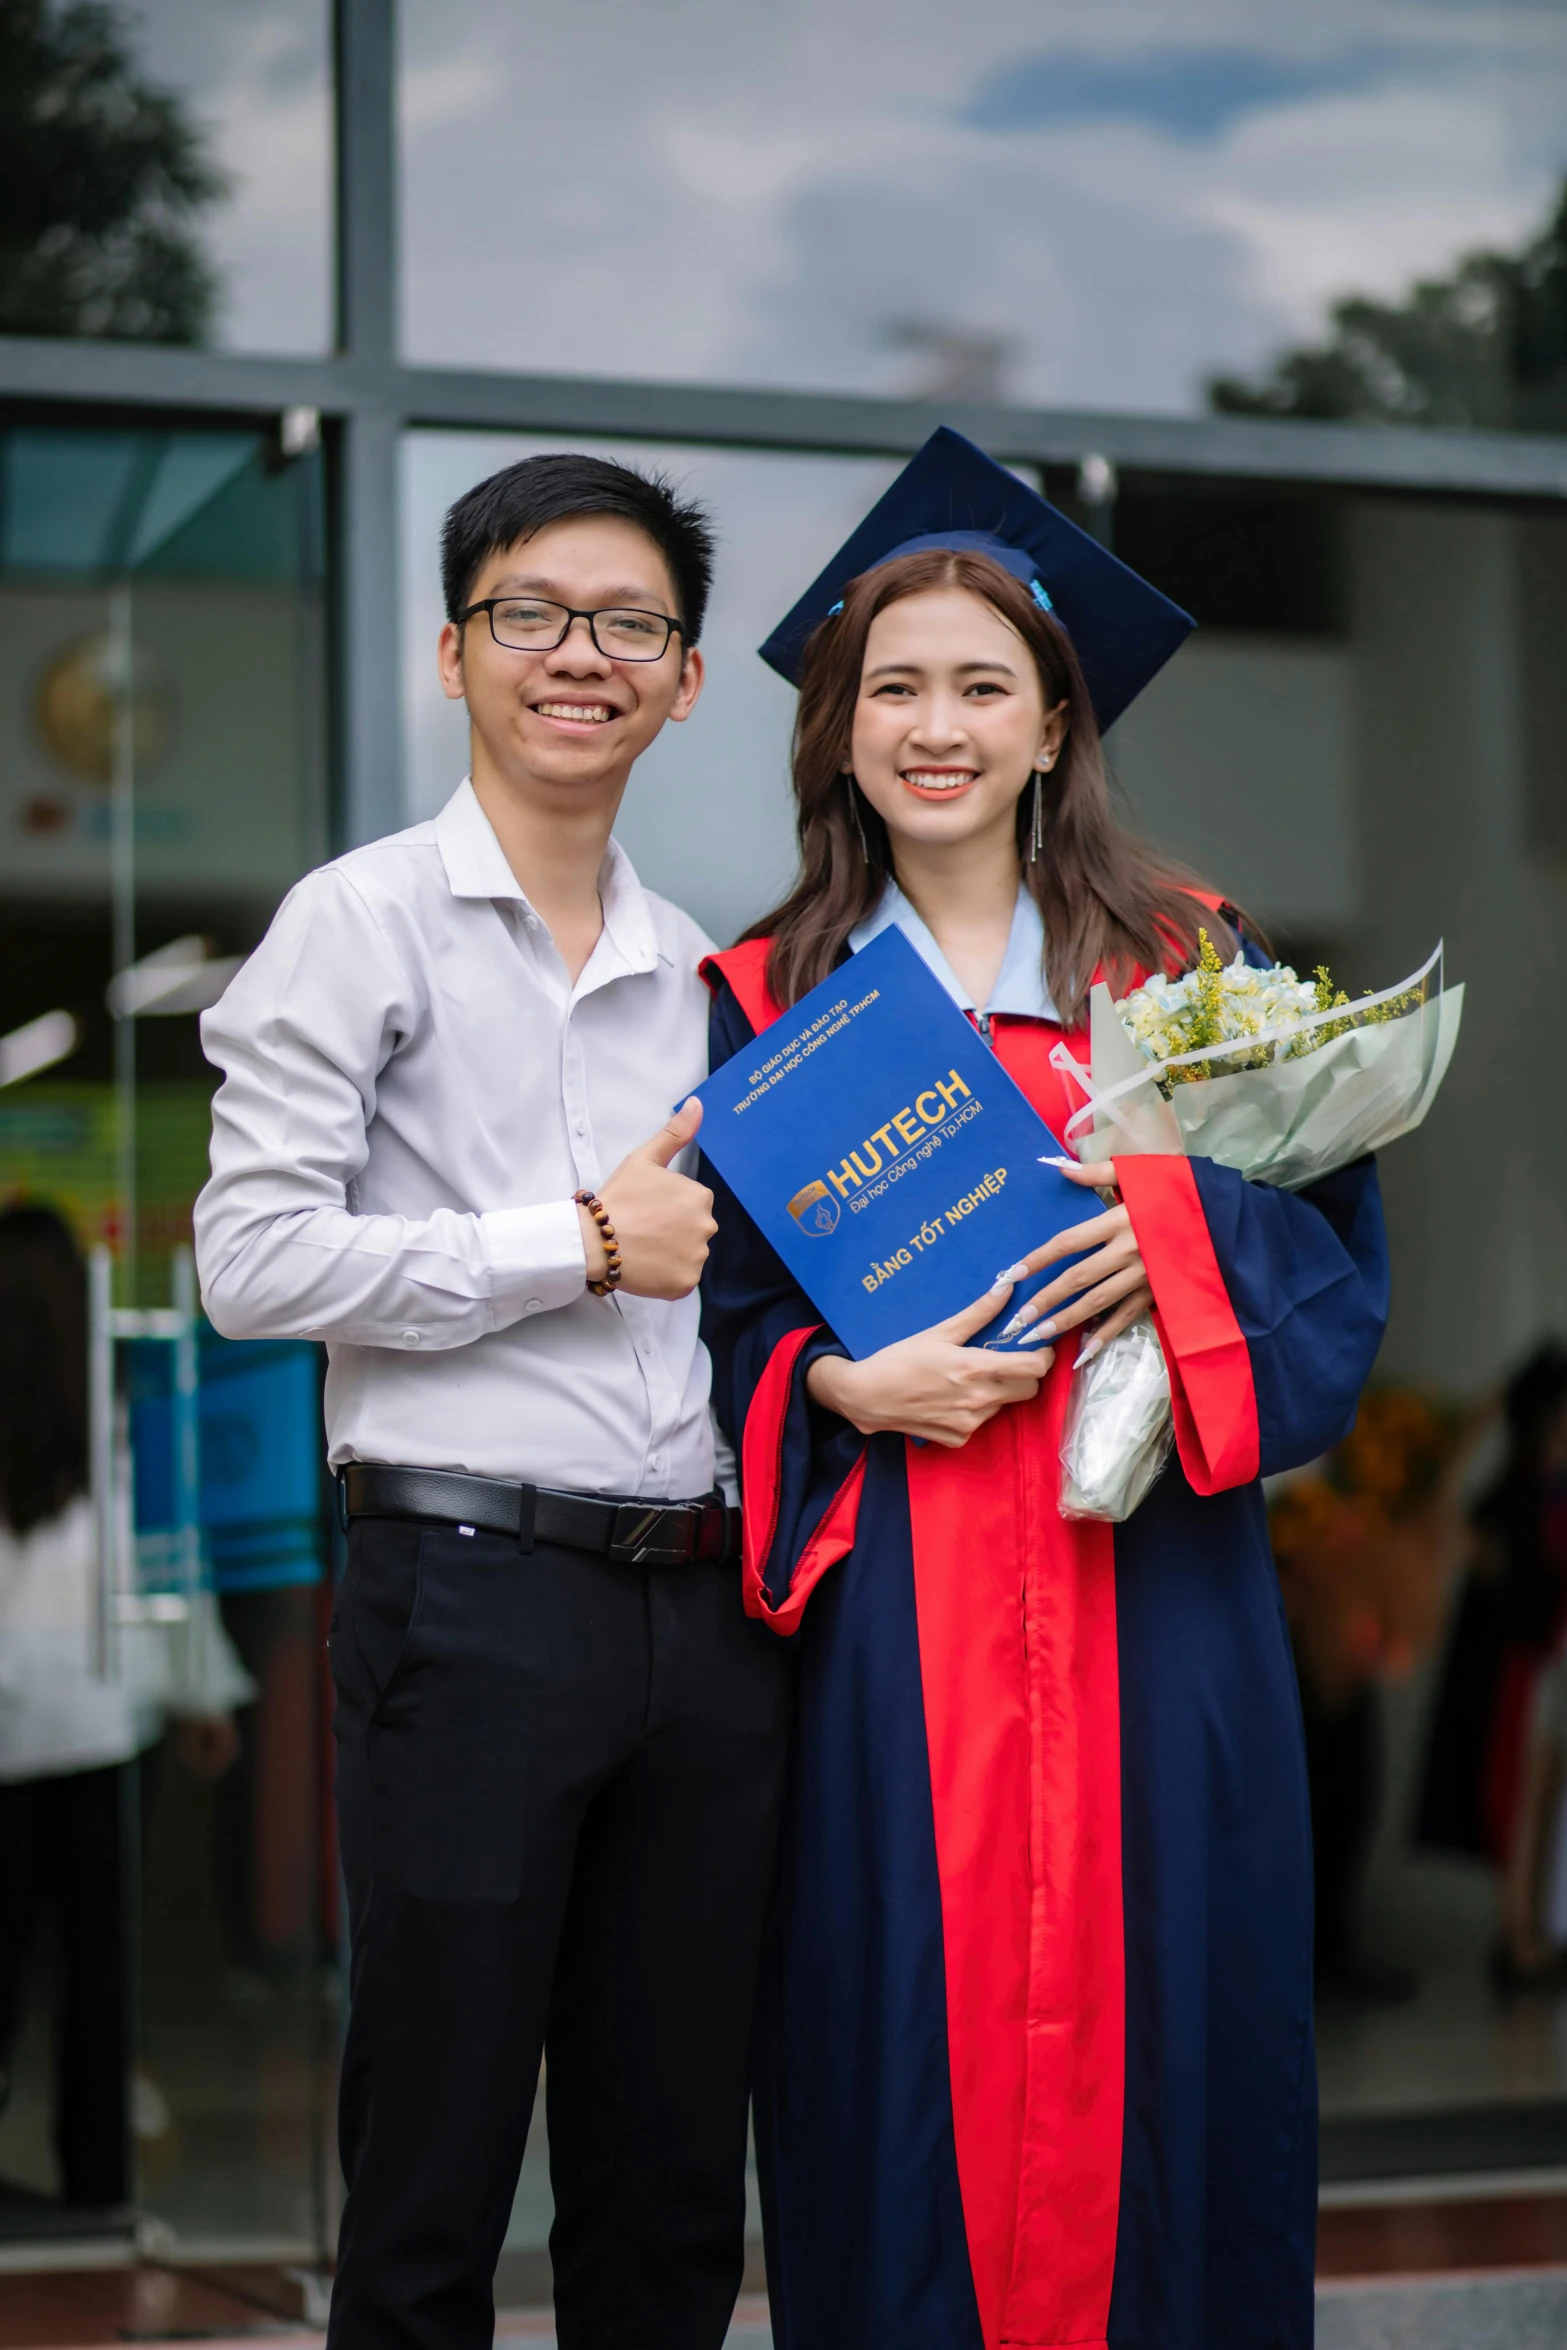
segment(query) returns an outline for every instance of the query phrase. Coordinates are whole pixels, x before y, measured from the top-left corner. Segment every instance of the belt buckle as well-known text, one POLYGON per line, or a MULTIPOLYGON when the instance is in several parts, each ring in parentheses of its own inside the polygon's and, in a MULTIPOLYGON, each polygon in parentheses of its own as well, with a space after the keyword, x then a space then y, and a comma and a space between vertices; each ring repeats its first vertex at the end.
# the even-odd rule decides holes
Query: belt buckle
POLYGON ((609 1555, 632 1563, 685 1564, 695 1555, 697 1544, 696 1513, 688 1508, 626 1504, 616 1510, 609 1555))

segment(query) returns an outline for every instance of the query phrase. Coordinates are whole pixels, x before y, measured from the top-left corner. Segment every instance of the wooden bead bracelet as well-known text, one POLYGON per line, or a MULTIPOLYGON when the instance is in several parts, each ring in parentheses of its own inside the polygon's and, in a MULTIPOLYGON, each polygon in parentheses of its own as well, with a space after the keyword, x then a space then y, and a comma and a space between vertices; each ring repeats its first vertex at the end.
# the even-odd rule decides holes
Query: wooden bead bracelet
POLYGON ((621 1281, 623 1268, 613 1224, 602 1203, 592 1191, 580 1188, 573 1196, 575 1203, 586 1209, 597 1225, 603 1242, 607 1263, 606 1275, 600 1279, 589 1279, 586 1286, 594 1296, 606 1296, 615 1290, 621 1281))

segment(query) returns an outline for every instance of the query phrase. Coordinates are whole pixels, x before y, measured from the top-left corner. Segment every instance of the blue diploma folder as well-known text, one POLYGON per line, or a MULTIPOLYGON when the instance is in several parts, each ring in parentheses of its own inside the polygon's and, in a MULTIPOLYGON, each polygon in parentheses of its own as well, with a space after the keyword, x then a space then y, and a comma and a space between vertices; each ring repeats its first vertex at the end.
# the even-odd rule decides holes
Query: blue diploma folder
MULTIPOLYGON (((944 1319, 976 1299, 1006 1266, 1100 1211, 1096 1197, 1041 1160, 1063 1148, 904 935, 894 926, 885 931, 696 1089, 704 1107, 700 1146, 852 1356, 859 1358, 944 1319)), ((1065 1260, 1018 1284, 1004 1309, 971 1343, 994 1346, 1016 1306, 1062 1271, 1065 1260)))

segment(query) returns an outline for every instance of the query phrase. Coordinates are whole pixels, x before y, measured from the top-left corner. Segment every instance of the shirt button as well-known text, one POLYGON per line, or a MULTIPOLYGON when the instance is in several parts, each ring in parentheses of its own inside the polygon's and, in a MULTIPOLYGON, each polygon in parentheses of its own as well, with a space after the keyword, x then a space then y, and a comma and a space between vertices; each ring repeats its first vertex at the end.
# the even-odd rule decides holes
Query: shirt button
POLYGON ((523 1309, 524 1314, 532 1314, 543 1310, 543 1301, 537 1298, 530 1298, 525 1301, 523 1309))
POLYGON ((586 1130, 586 1122, 584 1118, 579 1117, 574 1120, 575 1131, 579 1136, 584 1134, 586 1130))
POLYGON ((402 1343, 409 1348, 417 1348, 421 1342, 421 1337, 419 1331, 412 1329, 405 1329, 402 1334, 402 1343))

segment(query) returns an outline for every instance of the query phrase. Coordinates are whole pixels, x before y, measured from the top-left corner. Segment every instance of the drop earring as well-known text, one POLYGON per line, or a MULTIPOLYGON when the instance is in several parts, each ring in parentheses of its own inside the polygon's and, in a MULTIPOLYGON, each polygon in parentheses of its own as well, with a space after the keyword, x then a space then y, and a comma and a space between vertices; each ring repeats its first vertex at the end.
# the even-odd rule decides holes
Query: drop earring
POLYGON ((1031 864, 1037 862, 1043 847, 1043 819, 1042 794, 1043 774, 1051 765, 1050 755, 1046 755, 1035 770, 1033 777, 1033 795, 1029 860, 1031 864))

